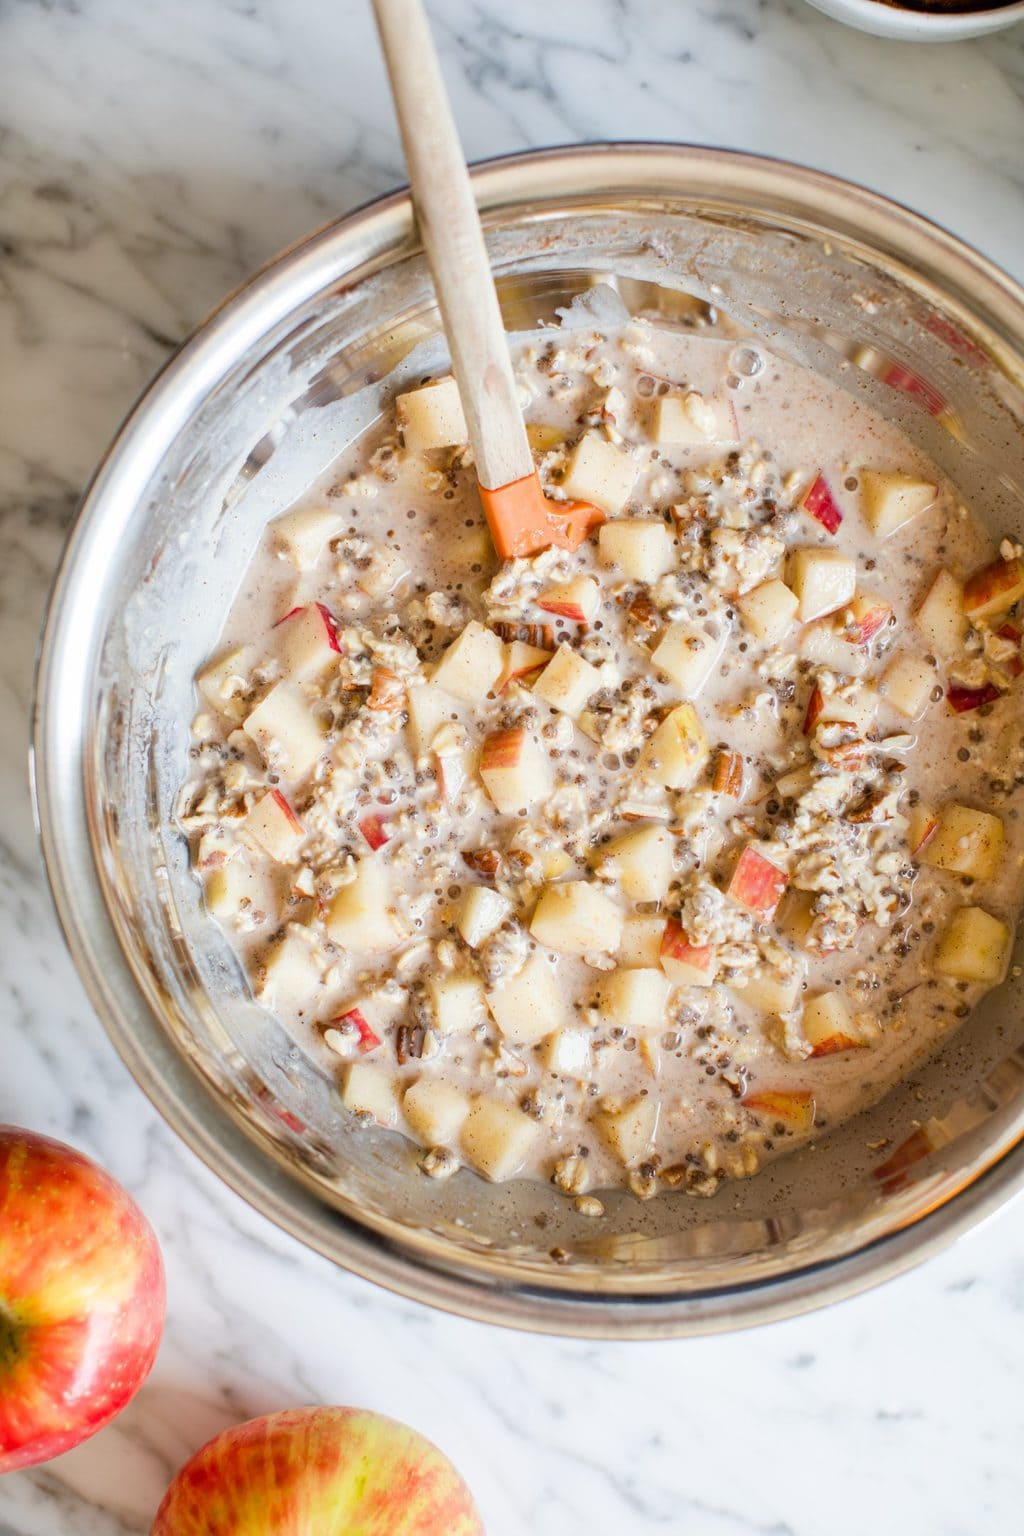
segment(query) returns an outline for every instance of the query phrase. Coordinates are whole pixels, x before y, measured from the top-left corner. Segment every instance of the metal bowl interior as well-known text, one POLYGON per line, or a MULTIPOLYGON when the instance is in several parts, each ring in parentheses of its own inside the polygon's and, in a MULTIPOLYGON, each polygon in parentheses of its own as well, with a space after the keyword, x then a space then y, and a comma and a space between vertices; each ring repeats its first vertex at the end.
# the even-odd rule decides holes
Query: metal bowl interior
MULTIPOLYGON (((442 352, 431 286, 402 195, 329 227, 288 252, 224 304, 168 365, 124 425, 85 499, 55 586, 38 676, 35 778, 44 851, 67 939, 95 1005, 131 1071, 171 1124, 222 1177, 269 1217, 339 1263, 399 1291, 467 1315, 547 1331, 637 1337, 728 1328, 807 1308, 895 1273, 991 1209, 1024 1179, 1024 1015, 1016 982, 999 989, 928 1065, 871 1112, 710 1202, 670 1195, 648 1204, 613 1195, 596 1223, 543 1184, 490 1185, 465 1170, 439 1185, 418 1174, 409 1145, 389 1133, 356 1131, 324 1076, 252 1000, 221 931, 206 918, 171 816, 193 715, 191 675, 215 642, 225 608, 268 515, 286 505, 378 411, 383 375, 410 376, 442 352)), ((664 146, 610 146, 526 156, 480 168, 474 177, 510 328, 528 328, 600 281, 630 310, 672 318, 696 300, 721 307, 772 348, 865 395, 925 445, 998 531, 1019 530, 1024 476, 1024 295, 1006 278, 943 232, 870 194, 796 167, 724 153, 664 146)))

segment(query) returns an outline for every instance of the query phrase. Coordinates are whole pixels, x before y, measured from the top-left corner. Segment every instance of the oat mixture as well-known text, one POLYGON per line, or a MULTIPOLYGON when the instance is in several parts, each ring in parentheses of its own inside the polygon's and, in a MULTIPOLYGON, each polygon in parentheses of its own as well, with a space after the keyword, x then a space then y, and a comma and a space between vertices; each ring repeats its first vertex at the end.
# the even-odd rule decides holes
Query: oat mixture
POLYGON ((1024 593, 1022 548, 992 542, 955 492, 897 430, 850 396, 746 343, 637 320, 615 334, 547 328, 517 355, 517 374, 540 476, 552 498, 592 501, 607 518, 574 553, 556 548, 498 565, 480 509, 454 382, 425 380, 343 457, 328 484, 272 523, 226 625, 223 648, 197 680, 201 701, 179 813, 210 913, 230 932, 259 999, 337 1076, 343 1103, 362 1123, 398 1128, 420 1146, 423 1173, 442 1178, 464 1163, 497 1182, 521 1175, 551 1179, 587 1212, 601 1213, 592 1191, 624 1183, 643 1199, 665 1188, 706 1196, 876 1100, 939 1043, 1005 973, 1022 887, 1024 739, 1016 680, 1024 665, 1014 607, 1024 593))

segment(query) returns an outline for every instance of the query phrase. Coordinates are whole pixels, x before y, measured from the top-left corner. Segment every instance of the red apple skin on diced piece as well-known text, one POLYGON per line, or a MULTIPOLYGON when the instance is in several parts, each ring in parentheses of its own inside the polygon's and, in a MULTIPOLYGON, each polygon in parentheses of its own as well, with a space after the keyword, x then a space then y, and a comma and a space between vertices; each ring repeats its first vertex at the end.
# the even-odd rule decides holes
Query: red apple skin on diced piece
POLYGON ((322 671, 334 655, 341 654, 335 621, 329 610, 321 602, 293 608, 276 623, 274 629, 282 631, 281 658, 287 673, 303 676, 315 671, 322 671))
POLYGON ((819 1058, 841 1053, 864 1047, 866 1042, 853 1036, 837 1033, 826 1038, 816 1043, 810 1054, 812 1058, 819 1058))
POLYGON ((842 522, 843 516, 823 475, 819 472, 800 501, 801 508, 824 527, 831 534, 836 534, 842 522))
POLYGON ((919 806, 913 808, 910 813, 908 827, 908 845, 911 853, 916 854, 923 850, 934 836, 937 830, 939 822, 937 813, 929 809, 919 806))
POLYGON ((537 606, 543 611, 581 623, 589 622, 596 614, 600 601, 600 589, 593 577, 581 576, 561 587, 557 587, 541 593, 537 600, 537 606))
POLYGON ((850 621, 846 627, 846 637, 856 645, 867 646, 877 633, 888 623, 892 616, 892 610, 889 604, 874 595, 866 594, 857 594, 850 606, 850 621))
POLYGON ((824 707, 824 698, 821 690, 816 684, 811 693, 805 713, 802 729, 804 735, 810 735, 824 707))
POLYGON ((390 833, 387 828, 387 819, 375 812, 369 812, 358 820, 358 829, 372 850, 377 850, 389 841, 390 833))
POLYGON ((283 814, 294 832, 301 835, 305 832, 301 822, 286 798, 279 790, 271 789, 269 792, 271 797, 283 814))
POLYGON ((494 691, 500 695, 514 681, 531 675, 547 665, 554 653, 550 650, 516 640, 506 645, 504 666, 494 691))
POLYGON ((669 918, 666 922, 660 946, 660 959, 662 967, 670 981, 678 985, 710 985, 714 979, 716 956, 714 945, 695 945, 676 918, 669 918))
POLYGON ((968 579, 963 588, 963 608, 971 619, 985 618, 1007 611, 1024 595, 1024 561, 1018 558, 1007 560, 999 559, 977 571, 968 579))
POLYGON ((357 1050, 362 1054, 366 1054, 380 1047, 382 1043, 381 1039, 370 1026, 362 1012, 357 1008, 352 1008, 331 1020, 332 1025, 347 1025, 352 1027, 358 1032, 358 1039, 357 1050))
POLYGON ((965 713, 994 702, 1002 697, 1001 691, 993 684, 987 683, 979 688, 969 688, 952 685, 947 689, 947 701, 954 712, 958 714, 965 713))
POLYGON ((749 844, 742 852, 727 889, 727 894, 766 921, 774 916, 788 885, 788 875, 749 844))
MULTIPOLYGON (((1015 624, 1008 622, 1001 626, 997 632, 1000 638, 1010 641, 1017 646, 1019 653, 1022 636, 1022 630, 1015 624)), ((1024 671, 1024 658, 1019 654, 1002 664, 1011 677, 1018 678, 1024 671)))
POLYGON ((813 1093, 803 1090, 761 1090, 747 1095, 740 1101, 743 1106, 757 1114, 778 1123, 795 1132, 809 1131, 813 1125, 816 1107, 813 1093))

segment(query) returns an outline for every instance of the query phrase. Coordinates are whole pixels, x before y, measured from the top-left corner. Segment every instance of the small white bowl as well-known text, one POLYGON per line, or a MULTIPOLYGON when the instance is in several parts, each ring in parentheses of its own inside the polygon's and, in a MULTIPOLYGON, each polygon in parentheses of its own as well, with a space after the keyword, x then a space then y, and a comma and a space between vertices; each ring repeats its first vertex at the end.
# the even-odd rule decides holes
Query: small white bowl
POLYGON ((1010 27, 1024 19, 1024 1, 974 12, 922 12, 886 4, 879 0, 808 0, 814 7, 833 18, 868 33, 890 39, 921 42, 955 41, 980 36, 1010 27))

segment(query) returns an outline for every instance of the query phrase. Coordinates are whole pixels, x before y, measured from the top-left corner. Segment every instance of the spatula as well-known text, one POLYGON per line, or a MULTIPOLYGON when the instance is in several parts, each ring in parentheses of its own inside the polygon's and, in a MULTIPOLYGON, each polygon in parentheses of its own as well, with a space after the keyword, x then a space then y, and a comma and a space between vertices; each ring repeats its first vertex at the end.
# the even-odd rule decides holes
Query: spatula
POLYGON ((483 507, 496 551, 502 559, 531 555, 549 546, 576 549, 606 515, 590 503, 554 501, 545 496, 536 471, 518 401, 507 340, 474 196, 422 0, 373 0, 399 122, 419 229, 432 273, 472 447, 483 507))

